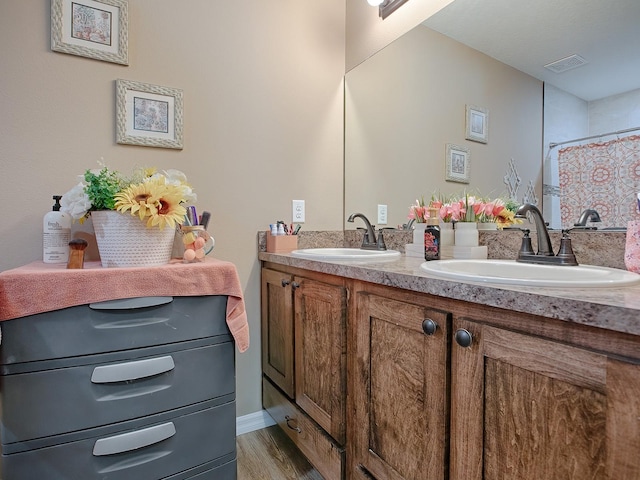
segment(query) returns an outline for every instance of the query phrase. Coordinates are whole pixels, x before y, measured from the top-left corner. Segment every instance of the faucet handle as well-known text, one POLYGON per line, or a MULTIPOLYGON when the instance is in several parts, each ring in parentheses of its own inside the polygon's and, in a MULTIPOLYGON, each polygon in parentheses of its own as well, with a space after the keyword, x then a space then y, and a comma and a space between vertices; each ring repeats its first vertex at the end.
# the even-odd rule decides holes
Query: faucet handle
POLYGON ((519 230, 523 231, 522 243, 521 244, 520 250, 517 255, 520 257, 524 255, 534 255, 531 239, 529 235, 531 230, 527 229, 523 229, 519 228, 519 230))
POLYGON ((562 230, 562 236, 559 250, 556 256, 560 259, 560 263, 564 265, 578 265, 578 263, 572 248, 571 237, 570 239, 569 233, 570 229, 566 230, 562 230))
POLYGON ((394 228, 390 227, 386 227, 379 229, 377 237, 377 250, 387 250, 387 249, 384 238, 383 231, 386 230, 395 230, 394 228))

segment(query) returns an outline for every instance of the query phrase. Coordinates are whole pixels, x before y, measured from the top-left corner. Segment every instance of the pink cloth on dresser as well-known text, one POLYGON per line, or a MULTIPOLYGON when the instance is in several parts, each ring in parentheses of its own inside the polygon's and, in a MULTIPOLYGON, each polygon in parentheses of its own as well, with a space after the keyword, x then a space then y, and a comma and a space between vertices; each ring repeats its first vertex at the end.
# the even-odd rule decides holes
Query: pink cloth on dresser
POLYGON ((84 269, 67 269, 65 264, 48 264, 36 262, 0 273, 0 321, 91 303, 124 298, 152 296, 181 296, 228 295, 226 320, 240 353, 249 348, 249 329, 242 291, 236 268, 232 263, 215 259, 206 259, 205 262, 185 264, 180 260, 172 260, 169 264, 156 267, 102 268, 100 262, 85 262, 84 269))

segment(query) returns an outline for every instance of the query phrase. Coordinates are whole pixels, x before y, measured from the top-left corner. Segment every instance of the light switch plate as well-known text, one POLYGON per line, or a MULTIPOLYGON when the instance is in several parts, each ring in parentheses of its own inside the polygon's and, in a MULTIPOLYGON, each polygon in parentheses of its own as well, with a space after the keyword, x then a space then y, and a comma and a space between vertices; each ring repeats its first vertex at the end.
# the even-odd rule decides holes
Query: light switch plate
POLYGON ((305 223, 305 200, 292 200, 292 219, 293 223, 305 223))
POLYGON ((382 225, 386 225, 387 223, 387 205, 378 204, 378 218, 377 223, 382 225))

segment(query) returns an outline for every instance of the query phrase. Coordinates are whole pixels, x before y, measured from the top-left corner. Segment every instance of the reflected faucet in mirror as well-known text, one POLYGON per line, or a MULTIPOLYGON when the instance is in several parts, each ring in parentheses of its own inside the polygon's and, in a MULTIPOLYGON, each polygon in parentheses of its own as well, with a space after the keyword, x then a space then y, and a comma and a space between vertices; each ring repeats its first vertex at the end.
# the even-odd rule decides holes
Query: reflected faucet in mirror
POLYGON ((372 250, 387 250, 382 231, 380 231, 377 237, 374 228, 366 216, 361 213, 355 213, 350 215, 347 221, 353 223, 356 218, 361 218, 365 224, 366 229, 361 247, 361 249, 372 250))
POLYGON ((593 223, 601 222, 601 219, 597 211, 592 209, 585 209, 580 216, 578 222, 574 223, 574 227, 578 227, 591 228, 595 229, 597 227, 586 227, 588 221, 595 222, 593 223))
POLYGON ((571 240, 567 230, 562 232, 562 237, 560 247, 557 255, 553 252, 548 230, 542 214, 538 208, 531 204, 524 204, 517 209, 516 218, 526 218, 528 213, 532 217, 535 225, 538 251, 534 253, 531 247, 528 231, 526 231, 523 239, 522 246, 515 261, 527 263, 554 265, 578 265, 575 255, 572 249, 571 240))

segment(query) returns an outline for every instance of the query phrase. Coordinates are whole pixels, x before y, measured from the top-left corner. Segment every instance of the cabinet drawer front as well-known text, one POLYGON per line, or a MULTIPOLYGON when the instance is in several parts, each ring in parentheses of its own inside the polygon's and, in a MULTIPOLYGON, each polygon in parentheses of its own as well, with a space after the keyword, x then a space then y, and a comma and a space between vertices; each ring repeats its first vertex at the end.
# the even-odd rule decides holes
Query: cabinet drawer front
MULTIPOLYGON (((171 423, 175 429, 175 434, 140 448, 133 449, 123 448, 120 453, 95 456, 93 452, 97 442, 109 440, 123 434, 135 435, 139 433, 144 435, 146 430, 157 425, 153 424, 131 430, 127 428, 127 423, 122 424, 122 431, 111 434, 3 456, 3 466, 2 477, 13 480, 29 480, 37 478, 51 480, 81 479, 86 480, 98 479, 139 480, 155 480, 173 475, 225 455, 235 456, 235 403, 231 402, 215 407, 176 417, 160 425, 171 423)), ((214 478, 205 476, 201 477, 196 476, 191 478, 214 478)))
POLYGON ((237 480, 237 460, 235 455, 226 455, 222 457, 214 462, 208 462, 208 463, 178 474, 167 477, 163 477, 163 480, 237 480))
POLYGON ((226 296, 203 296, 199 297, 163 297, 159 299, 142 299, 138 302, 115 301, 89 305, 83 305, 2 322, 2 345, 0 349, 0 364, 4 365, 131 349, 221 335, 229 335, 226 319, 226 296))
POLYGON ((75 431, 127 420, 196 403, 235 392, 234 346, 231 341, 221 344, 168 352, 151 357, 137 357, 110 363, 90 364, 1 377, 2 395, 2 442, 6 444, 75 431))
POLYGON ((338 480, 344 477, 344 450, 337 445, 327 434, 294 404, 289 401, 283 394, 266 379, 263 379, 263 403, 265 408, 273 418, 320 473, 324 478, 338 480))

